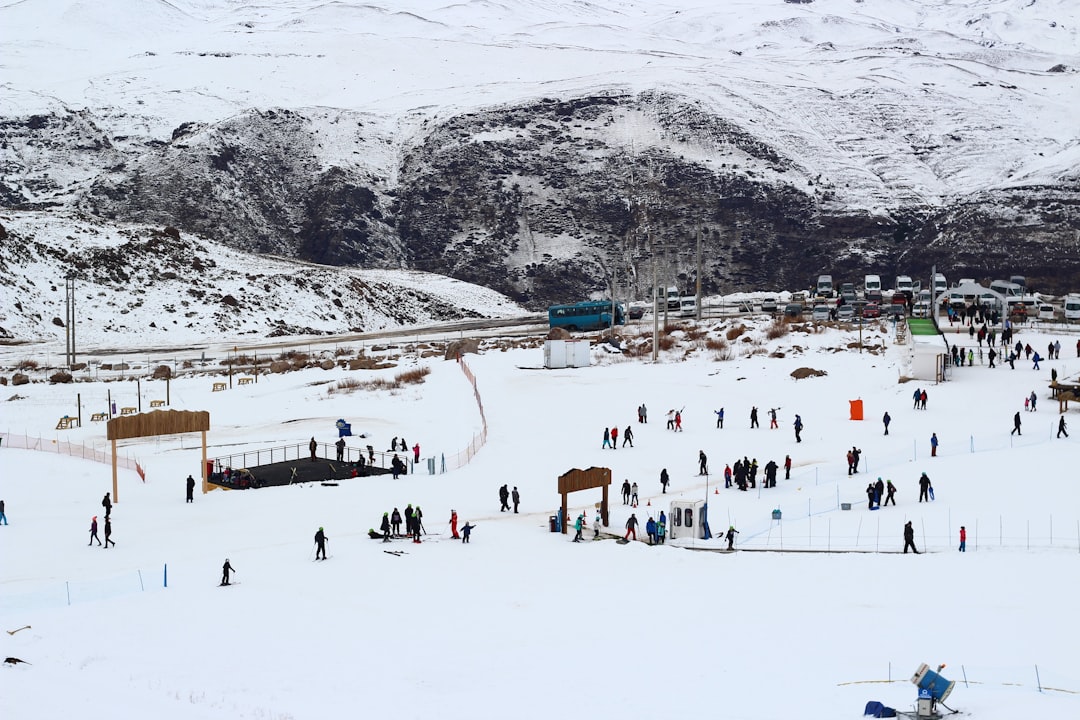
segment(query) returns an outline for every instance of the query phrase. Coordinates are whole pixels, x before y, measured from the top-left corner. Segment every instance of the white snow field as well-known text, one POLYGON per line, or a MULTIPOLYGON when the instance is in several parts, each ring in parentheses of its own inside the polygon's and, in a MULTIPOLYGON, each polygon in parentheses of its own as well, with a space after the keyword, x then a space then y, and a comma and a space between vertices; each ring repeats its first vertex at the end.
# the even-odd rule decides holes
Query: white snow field
MULTIPOLYGON (((868 699, 912 711, 917 691, 908 678, 924 661, 958 684, 946 704, 980 720, 1080 717, 1080 630, 1075 618, 1080 562, 1080 502, 1076 466, 1080 422, 1075 403, 1067 410, 1073 437, 1055 438, 1058 409, 1047 388, 1051 368, 1067 379, 1080 374, 1075 335, 1020 331, 1018 338, 1039 349, 1060 338, 1063 359, 996 369, 964 367, 943 384, 903 383, 905 349, 874 329, 865 338, 883 351, 858 353, 853 332, 829 329, 768 340, 761 320, 731 346, 731 361, 687 338, 655 364, 593 349, 594 367, 541 371, 541 349, 488 349, 465 359, 475 374, 489 429, 486 443, 469 464, 444 474, 367 478, 245 491, 215 491, 184 503, 184 477, 200 470, 197 435, 126 441, 122 451, 139 459, 147 479, 122 469, 113 517, 115 548, 86 547, 88 527, 111 483, 109 465, 52 452, 65 441, 105 448, 105 424, 84 421, 110 394, 123 406, 165 397, 162 381, 6 386, 1 406, 0 491, 10 524, 0 527, 0 619, 0 642, 2 654, 29 663, 3 666, 0 706, 4 718, 393 718, 710 717, 762 720, 859 718, 868 699), (618 533, 632 510, 643 522, 674 499, 708 499, 712 531, 739 528, 737 553, 719 553, 723 540, 617 544, 613 539, 577 544, 548 530, 560 473, 593 465, 613 469, 612 531, 618 533), (724 465, 744 456, 780 462, 792 456, 793 476, 769 490, 716 489, 724 465), (409 503, 424 508, 425 542, 384 545, 365 536, 384 512, 409 503), (898 485, 897 506, 869 512, 863 488, 880 475, 898 485), (634 448, 600 449, 603 426, 634 427, 634 448), (497 490, 504 482, 522 491, 521 514, 499 513, 497 490), (476 526, 470 545, 448 539, 450 509, 476 526), (82 429, 54 431, 57 417, 74 412, 78 392, 84 407, 82 429), (641 506, 622 506, 617 487, 625 477, 640 483, 641 506), (329 537, 329 561, 313 563, 313 533, 322 525, 329 537), (917 503, 917 477, 925 470, 934 482, 935 502, 917 503), (861 472, 848 478, 843 455, 854 445, 864 451, 861 472), (920 555, 902 554, 902 526, 912 520, 920 555), (664 412, 684 407, 684 433, 664 430, 664 412), (220 566, 228 557, 239 585, 219 588, 220 566), (910 409, 915 385, 928 389, 927 410, 910 409), (863 400, 866 420, 849 420, 849 400, 863 400), (796 444, 791 427, 795 412, 805 421, 804 442, 796 444), (698 450, 708 453, 712 476, 697 476, 698 450), (789 373, 803 366, 828 375, 795 381, 789 373), (671 492, 660 494, 660 468, 672 474, 671 492), (968 529, 968 552, 956 552, 960 525, 968 529), (780 429, 769 430, 767 409, 779 407, 780 429), (1016 411, 1023 417, 1023 436, 1009 436, 1016 411), (942 439, 938 458, 929 458, 930 433, 942 439), (1022 410, 1032 389, 1040 399, 1035 413, 1022 410), (752 405, 759 407, 762 428, 748 428, 752 405), (888 438, 879 419, 887 409, 894 420, 888 438), (725 428, 717 430, 713 410, 726 408, 725 428), (648 424, 635 422, 641 402, 649 408, 648 424), (40 451, 16 446, 40 435, 40 451)), ((398 435, 428 456, 451 455, 466 446, 482 424, 472 390, 456 362, 408 357, 392 371, 309 370, 261 377, 259 383, 211 393, 212 376, 182 377, 170 383, 171 408, 210 411, 210 457, 255 448, 335 440, 338 417, 382 451, 398 435), (425 383, 390 392, 327 393, 343 377, 390 377, 421 362, 432 367, 425 383)), ((600 491, 571 495, 571 519, 584 510, 590 522, 600 491)), ((720 338, 732 322, 709 324, 720 338)))

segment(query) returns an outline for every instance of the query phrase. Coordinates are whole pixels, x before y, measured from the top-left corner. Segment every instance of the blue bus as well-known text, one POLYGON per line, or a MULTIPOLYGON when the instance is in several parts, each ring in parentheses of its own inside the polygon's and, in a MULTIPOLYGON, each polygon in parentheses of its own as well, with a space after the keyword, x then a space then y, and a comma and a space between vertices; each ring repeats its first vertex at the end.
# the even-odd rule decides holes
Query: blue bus
POLYGON ((586 301, 577 303, 554 305, 548 308, 550 328, 561 327, 571 332, 600 330, 610 327, 612 323, 612 310, 614 306, 614 324, 622 326, 626 322, 624 310, 621 304, 608 301, 586 301))

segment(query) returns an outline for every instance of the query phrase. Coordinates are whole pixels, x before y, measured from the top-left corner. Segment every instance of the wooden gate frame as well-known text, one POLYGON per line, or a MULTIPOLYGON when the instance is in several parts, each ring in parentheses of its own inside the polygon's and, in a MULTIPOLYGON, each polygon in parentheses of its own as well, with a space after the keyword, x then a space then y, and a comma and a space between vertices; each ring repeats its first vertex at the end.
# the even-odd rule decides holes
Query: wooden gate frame
POLYGON ((600 510, 603 527, 609 527, 608 507, 609 493, 608 489, 611 483, 611 468, 603 468, 593 467, 586 470, 572 469, 558 477, 558 491, 562 497, 561 508, 562 524, 562 534, 568 534, 568 493, 600 487, 602 491, 602 498, 600 510))
POLYGON ((114 503, 119 501, 118 492, 116 444, 118 440, 191 432, 201 432, 202 461, 201 466, 204 493, 208 492, 208 479, 206 469, 207 451, 206 434, 210 426, 209 411, 191 411, 157 410, 152 412, 115 417, 107 422, 107 439, 111 441, 112 455, 112 499, 114 503))

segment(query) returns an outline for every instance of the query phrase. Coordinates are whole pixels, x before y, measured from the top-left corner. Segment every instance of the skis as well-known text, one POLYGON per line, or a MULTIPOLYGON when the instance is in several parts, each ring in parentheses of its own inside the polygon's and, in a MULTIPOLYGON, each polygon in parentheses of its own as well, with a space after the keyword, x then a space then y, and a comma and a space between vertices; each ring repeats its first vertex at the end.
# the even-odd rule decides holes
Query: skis
POLYGON ((223 587, 237 585, 241 583, 238 581, 233 581, 235 582, 225 583, 219 583, 219 587, 223 587))
POLYGON ((398 550, 399 551, 383 550, 384 553, 399 557, 405 554, 409 554, 404 551, 398 550))

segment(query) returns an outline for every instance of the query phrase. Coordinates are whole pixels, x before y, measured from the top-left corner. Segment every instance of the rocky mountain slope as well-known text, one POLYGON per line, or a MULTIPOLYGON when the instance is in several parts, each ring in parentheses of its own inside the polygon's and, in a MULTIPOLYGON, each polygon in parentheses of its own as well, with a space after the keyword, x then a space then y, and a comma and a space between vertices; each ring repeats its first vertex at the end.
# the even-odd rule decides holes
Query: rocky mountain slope
MULTIPOLYGON (((1055 292, 1080 289, 1080 135, 1074 112, 1080 93, 1080 9, 1064 0, 904 0, 871 6, 856 0, 743 0, 711 8, 682 2, 532 2, 513 7, 482 2, 363 4, 278 0, 258 6, 194 1, 139 9, 150 32, 133 40, 117 34, 118 48, 84 72, 31 74, 35 38, 46 42, 21 5, 0 8, 0 19, 25 32, 0 113, 0 200, 9 217, 77 212, 97 222, 167 227, 241 250, 346 266, 422 270, 490 287, 531 308, 605 291, 642 298, 653 281, 693 287, 700 266, 703 291, 806 287, 820 271, 853 281, 863 273, 927 275, 933 264, 953 277, 991 278, 1020 270, 1038 287, 1055 292)), ((111 6, 54 0, 59 26, 45 44, 64 58, 92 43, 77 30, 95 27, 111 6)))

